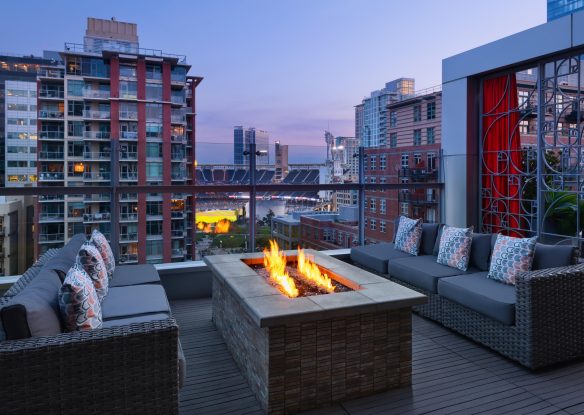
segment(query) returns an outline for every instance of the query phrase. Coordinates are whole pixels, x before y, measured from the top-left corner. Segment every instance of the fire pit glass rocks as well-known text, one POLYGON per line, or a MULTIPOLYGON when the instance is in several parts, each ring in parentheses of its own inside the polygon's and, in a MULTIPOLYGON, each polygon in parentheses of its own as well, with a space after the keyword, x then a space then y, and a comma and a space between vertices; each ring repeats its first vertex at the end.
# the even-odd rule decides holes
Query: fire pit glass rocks
POLYGON ((276 244, 264 253, 212 256, 204 257, 213 274, 213 321, 266 413, 290 413, 328 405, 339 401, 365 396, 392 388, 409 385, 411 381, 411 306, 426 302, 423 295, 336 259, 312 250, 278 251, 276 244))

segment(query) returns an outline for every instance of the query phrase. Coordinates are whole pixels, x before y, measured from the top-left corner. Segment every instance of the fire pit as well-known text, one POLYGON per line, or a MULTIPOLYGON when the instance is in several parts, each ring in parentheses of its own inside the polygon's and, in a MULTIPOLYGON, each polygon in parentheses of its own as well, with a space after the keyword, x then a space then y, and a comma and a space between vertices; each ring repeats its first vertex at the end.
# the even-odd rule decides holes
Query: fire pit
POLYGON ((290 413, 328 405, 343 400, 365 396, 392 388, 409 385, 411 381, 411 306, 426 302, 425 296, 343 262, 313 250, 280 252, 275 245, 264 253, 212 256, 205 257, 205 261, 213 272, 213 321, 265 411, 269 413, 290 413))

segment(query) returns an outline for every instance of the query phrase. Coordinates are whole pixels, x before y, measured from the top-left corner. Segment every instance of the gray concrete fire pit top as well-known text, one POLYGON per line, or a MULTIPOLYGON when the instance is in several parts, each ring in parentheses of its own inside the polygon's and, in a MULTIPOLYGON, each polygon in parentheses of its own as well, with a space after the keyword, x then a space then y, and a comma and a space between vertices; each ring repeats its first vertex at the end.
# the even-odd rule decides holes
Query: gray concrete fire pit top
MULTIPOLYGON (((255 323, 260 327, 268 327, 315 320, 348 316, 360 313, 376 312, 408 307, 425 303, 426 296, 376 275, 316 251, 307 249, 306 254, 312 256, 317 265, 329 271, 333 279, 352 289, 346 292, 340 292, 304 297, 288 298, 247 264, 262 264, 263 253, 235 254, 204 257, 204 261, 212 271, 217 281, 232 292, 241 302, 255 323)), ((285 251, 287 258, 293 259, 296 255, 296 251, 285 251)))

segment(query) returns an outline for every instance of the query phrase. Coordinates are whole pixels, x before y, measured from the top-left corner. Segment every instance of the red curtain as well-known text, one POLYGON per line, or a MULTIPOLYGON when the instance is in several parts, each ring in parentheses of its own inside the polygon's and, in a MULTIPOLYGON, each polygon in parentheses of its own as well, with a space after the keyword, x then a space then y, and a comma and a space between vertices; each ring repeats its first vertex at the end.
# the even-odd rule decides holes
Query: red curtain
POLYGON ((520 176, 522 156, 519 129, 518 95, 515 73, 485 80, 483 84, 483 113, 482 138, 483 142, 482 167, 483 172, 482 181, 483 193, 482 197, 483 217, 483 225, 491 227, 492 232, 500 232, 514 236, 521 236, 520 201, 520 176))

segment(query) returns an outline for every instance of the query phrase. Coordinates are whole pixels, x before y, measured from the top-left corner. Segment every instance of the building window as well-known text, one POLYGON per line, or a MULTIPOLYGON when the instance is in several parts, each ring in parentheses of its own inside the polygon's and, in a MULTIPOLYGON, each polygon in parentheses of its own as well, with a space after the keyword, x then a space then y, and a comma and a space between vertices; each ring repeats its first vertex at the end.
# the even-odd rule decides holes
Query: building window
POLYGON ((163 157, 162 152, 163 147, 161 143, 146 143, 146 156, 150 158, 161 158, 163 157))
POLYGON ((421 145, 421 130, 419 129, 417 129, 413 131, 413 145, 417 146, 421 145))
POLYGON ((400 212, 402 216, 409 216, 409 203, 407 202, 403 202, 401 203, 400 204, 400 212))
POLYGON ((409 155, 406 153, 402 153, 401 158, 401 168, 403 169, 407 169, 409 166, 409 155))
POLYGON ((72 96, 79 97, 83 96, 84 82, 85 81, 73 80, 68 80, 67 83, 67 90, 68 96, 72 96))
POLYGON ((370 156, 370 169, 373 170, 371 171, 376 170, 376 156, 372 156, 374 155, 370 156))
POLYGON ((529 91, 525 90, 519 90, 518 93, 518 106, 521 107, 528 107, 529 91))
POLYGON ((397 133, 390 133, 390 147, 392 148, 396 148, 397 146, 397 133))
POLYGON ((434 127, 430 127, 428 128, 427 129, 427 144, 434 144, 435 142, 435 129, 434 127))
POLYGON ((162 70, 161 66, 157 65, 146 65, 146 79, 153 80, 162 80, 162 70))
POLYGON ((414 159, 414 164, 415 166, 419 166, 420 165, 422 161, 422 157, 421 153, 414 153, 413 157, 414 159))
POLYGON ((434 102, 431 102, 427 103, 427 119, 430 120, 435 119, 436 117, 436 103, 434 102))
POLYGON ((431 152, 433 153, 427 153, 427 169, 431 171, 436 170, 436 153, 431 152))
POLYGON ((370 199, 370 208, 371 212, 375 212, 376 210, 376 200, 377 199, 374 198, 370 199))
POLYGON ((147 162, 146 165, 146 174, 147 180, 152 181, 158 181, 162 180, 163 174, 162 163, 156 162, 147 162))
POLYGON ((137 82, 135 81, 120 81, 119 86, 119 92, 120 98, 124 98, 135 99, 137 98, 137 82))
POLYGON ((20 104, 12 103, 8 103, 7 106, 7 110, 14 111, 27 111, 28 109, 28 105, 26 104, 20 104))
POLYGON ((380 158, 380 170, 385 170, 387 166, 387 156, 385 155, 381 155, 380 158))
POLYGON ((390 128, 393 128, 397 126, 397 115, 396 111, 391 111, 390 114, 390 128))
POLYGON ((376 219, 371 219, 370 222, 370 229, 373 231, 377 230, 376 229, 376 221, 377 223, 376 219))
POLYGON ((386 199, 380 199, 380 206, 379 210, 382 214, 386 213, 386 199))
POLYGON ((136 68, 135 66, 125 65, 120 65, 120 77, 133 78, 137 77, 136 76, 136 68))
POLYGON ((421 121, 421 105, 414 105, 413 108, 413 120, 414 122, 418 122, 421 121))
POLYGON ((386 222, 384 221, 380 221, 380 232, 382 233, 386 233, 386 222))
POLYGON ((162 101, 162 85, 158 83, 146 83, 146 99, 149 100, 162 101))
POLYGON ((146 103, 146 119, 149 120, 162 121, 162 104, 146 103))
POLYGON ((519 128, 520 134, 528 134, 529 130, 529 122, 526 120, 521 120, 519 124, 519 128))

